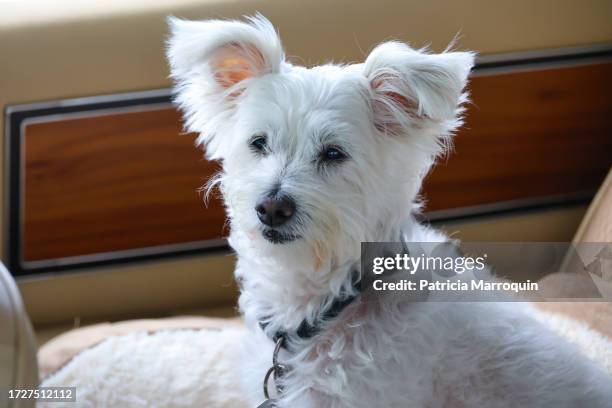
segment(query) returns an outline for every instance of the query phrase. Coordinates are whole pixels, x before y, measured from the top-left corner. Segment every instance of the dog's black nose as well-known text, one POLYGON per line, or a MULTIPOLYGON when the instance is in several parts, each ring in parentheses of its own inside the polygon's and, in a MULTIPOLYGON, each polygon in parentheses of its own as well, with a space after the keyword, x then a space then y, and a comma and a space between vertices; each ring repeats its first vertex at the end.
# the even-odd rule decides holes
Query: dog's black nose
POLYGON ((275 197, 273 196, 266 196, 259 200, 255 208, 259 219, 262 223, 270 227, 275 227, 280 226, 287 222, 294 214, 296 206, 294 201, 290 198, 286 196, 275 197))

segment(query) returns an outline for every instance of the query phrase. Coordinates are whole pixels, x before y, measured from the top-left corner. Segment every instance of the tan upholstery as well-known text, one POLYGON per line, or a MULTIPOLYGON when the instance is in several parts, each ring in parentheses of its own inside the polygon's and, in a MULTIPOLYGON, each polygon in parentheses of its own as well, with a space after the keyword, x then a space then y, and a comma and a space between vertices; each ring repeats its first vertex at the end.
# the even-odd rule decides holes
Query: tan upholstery
MULTIPOLYGON (((607 177, 590 206, 574 238, 574 242, 612 242, 612 168, 607 177)), ((612 303, 608 302, 552 302, 548 303, 537 303, 540 308, 547 311, 562 314, 583 322, 592 328, 612 338, 612 303)), ((564 293, 568 297, 581 297, 588 298, 592 293, 592 282, 586 282, 584 277, 578 276, 572 276, 569 280, 567 274, 558 273, 547 276, 540 281, 541 288, 562 297, 564 293)))
POLYGON ((584 218, 574 238, 574 242, 612 242, 612 167, 602 186, 598 192, 584 218))

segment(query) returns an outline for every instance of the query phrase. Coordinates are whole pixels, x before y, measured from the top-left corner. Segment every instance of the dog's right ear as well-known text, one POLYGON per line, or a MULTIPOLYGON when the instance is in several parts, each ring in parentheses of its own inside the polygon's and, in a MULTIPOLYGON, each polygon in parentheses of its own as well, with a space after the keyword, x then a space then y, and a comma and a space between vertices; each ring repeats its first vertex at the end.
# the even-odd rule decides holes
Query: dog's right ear
POLYGON ((270 22, 259 14, 253 17, 248 18, 248 22, 212 20, 204 21, 187 21, 172 17, 168 18, 171 34, 168 42, 167 55, 170 66, 171 76, 175 82, 175 101, 184 113, 187 130, 199 133, 198 144, 206 145, 207 156, 211 159, 217 159, 222 157, 220 137, 216 136, 220 126, 231 121, 231 116, 242 92, 255 80, 263 75, 280 72, 284 59, 284 55, 279 37, 270 22))
POLYGON ((462 105, 467 101, 467 93, 464 89, 467 83, 469 73, 474 63, 475 54, 471 52, 444 52, 440 54, 432 54, 422 50, 416 50, 406 44, 394 41, 390 41, 377 46, 366 59, 364 66, 364 73, 370 82, 372 97, 372 104, 375 126, 384 133, 395 134, 406 133, 412 126, 421 127, 427 124, 437 123, 441 125, 442 137, 450 133, 461 124, 462 105))

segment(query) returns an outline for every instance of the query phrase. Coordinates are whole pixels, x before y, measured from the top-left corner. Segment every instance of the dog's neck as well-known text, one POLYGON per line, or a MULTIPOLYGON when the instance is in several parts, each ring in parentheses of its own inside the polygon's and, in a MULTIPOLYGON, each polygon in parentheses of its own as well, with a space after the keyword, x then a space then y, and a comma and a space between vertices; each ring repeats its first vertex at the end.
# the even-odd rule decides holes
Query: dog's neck
MULTIPOLYGON (((328 310, 340 299, 355 293, 356 289, 353 284, 355 273, 360 271, 360 249, 355 247, 354 256, 343 259, 326 259, 322 262, 313 260, 308 263, 308 253, 299 253, 286 258, 280 257, 268 258, 257 256, 248 250, 242 251, 237 248, 239 254, 236 275, 241 287, 241 294, 239 304, 248 324, 253 327, 259 327, 260 323, 265 323, 265 330, 269 337, 280 331, 296 332, 304 321, 311 323, 315 321, 328 310)), ((399 227, 387 229, 388 233, 376 237, 376 241, 396 241, 402 236, 411 239, 415 234, 411 231, 418 225, 412 216, 399 227)))
POLYGON ((256 324, 265 323, 267 335, 281 331, 296 332, 304 321, 313 322, 319 318, 340 297, 354 292, 351 278, 359 267, 359 258, 337 265, 334 269, 320 270, 294 265, 292 270, 289 266, 276 265, 258 259, 254 263, 240 258, 238 270, 241 289, 240 308, 249 322, 256 324), (264 271, 266 276, 252 276, 257 271, 264 271), (243 269, 247 272, 241 273, 243 269))

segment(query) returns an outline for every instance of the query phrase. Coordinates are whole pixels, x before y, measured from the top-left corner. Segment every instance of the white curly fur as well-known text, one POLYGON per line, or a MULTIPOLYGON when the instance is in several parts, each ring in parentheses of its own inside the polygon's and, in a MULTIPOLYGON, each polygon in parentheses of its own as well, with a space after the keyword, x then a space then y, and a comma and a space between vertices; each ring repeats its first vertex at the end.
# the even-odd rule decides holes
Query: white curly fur
MULTIPOLYGON (((467 51, 433 54, 396 41, 382 44, 374 49, 363 64, 318 66, 309 69, 287 63, 276 31, 266 19, 257 15, 245 23, 234 21, 210 21, 194 22, 170 19, 172 33, 167 52, 176 86, 176 101, 185 114, 188 130, 197 132, 209 158, 221 160, 224 168, 216 179, 224 198, 231 225, 230 243, 239 256, 235 274, 241 285, 240 307, 251 333, 246 346, 242 379, 245 390, 253 405, 262 401, 261 381, 270 364, 273 344, 267 336, 279 329, 294 330, 304 319, 311 321, 343 290, 348 290, 349 275, 360 260, 360 242, 405 240, 440 242, 448 238, 414 221, 418 195, 424 175, 449 144, 452 132, 461 124, 461 106, 467 99, 464 89, 475 56, 467 51), (266 240, 254 208, 258 199, 274 188, 293 198, 298 206, 292 221, 277 230, 299 239, 279 245, 266 240), (339 146, 349 158, 336 165, 323 165, 318 158, 323 147, 339 146), (267 135, 267 155, 255 154, 248 145, 254 135, 267 135), (258 326, 260 319, 268 323, 265 334, 258 326)), ((376 304, 355 303, 327 325, 321 334, 309 340, 291 338, 295 353, 283 352, 280 358, 292 366, 279 407, 607 407, 612 399, 610 381, 595 364, 578 354, 574 347, 530 317, 530 306, 519 303, 391 302, 383 298, 376 304)))

